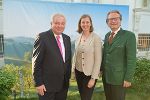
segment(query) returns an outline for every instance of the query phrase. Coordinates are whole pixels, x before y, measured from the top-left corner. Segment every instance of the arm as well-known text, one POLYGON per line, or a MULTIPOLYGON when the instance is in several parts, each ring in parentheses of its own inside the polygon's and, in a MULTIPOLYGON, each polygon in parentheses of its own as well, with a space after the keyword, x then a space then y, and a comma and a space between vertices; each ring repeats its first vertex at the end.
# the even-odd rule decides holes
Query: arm
POLYGON ((74 50, 72 60, 72 71, 74 74, 76 60, 76 47, 77 49, 76 41, 77 41, 76 39, 74 46, 74 50))
POLYGON ((70 49, 69 56, 69 80, 71 77, 71 72, 72 68, 71 61, 72 54, 71 45, 71 41, 69 36, 69 51, 70 49))
POLYGON ((98 79, 98 74, 99 76, 100 69, 102 58, 102 43, 100 38, 98 37, 96 37, 94 41, 94 62, 92 74, 91 78, 96 79, 98 79))
POLYGON ((131 83, 133 75, 135 70, 136 64, 136 39, 134 33, 130 33, 130 34, 127 41, 126 46, 126 55, 127 61, 126 59, 127 63, 127 67, 125 75, 124 83, 124 87, 128 87, 131 86, 131 83))
POLYGON ((105 36, 102 47, 102 61, 100 69, 100 74, 104 74, 103 73, 105 62, 105 50, 106 52, 105 47, 108 40, 107 38, 109 34, 107 33, 105 36))
POLYGON ((40 95, 44 95, 44 91, 46 91, 45 85, 43 84, 42 73, 42 64, 44 56, 44 44, 40 36, 38 36, 35 41, 33 50, 32 61, 32 67, 33 73, 35 84, 37 91, 40 95))
POLYGON ((40 36, 38 36, 35 41, 34 44, 33 52, 32 57, 32 67, 33 75, 35 83, 35 85, 36 87, 42 85, 43 85, 42 72, 42 64, 44 56, 44 44, 40 36))
POLYGON ((72 74, 71 72, 72 75, 72 78, 75 79, 75 68, 76 56, 76 49, 75 49, 73 54, 72 61, 72 66, 71 70, 72 74))
POLYGON ((100 68, 102 59, 102 46, 101 39, 98 37, 97 36, 94 40, 94 62, 93 69, 92 73, 91 78, 88 83, 88 88, 92 88, 93 87, 95 83, 95 79, 99 79, 98 78, 100 72, 100 68))

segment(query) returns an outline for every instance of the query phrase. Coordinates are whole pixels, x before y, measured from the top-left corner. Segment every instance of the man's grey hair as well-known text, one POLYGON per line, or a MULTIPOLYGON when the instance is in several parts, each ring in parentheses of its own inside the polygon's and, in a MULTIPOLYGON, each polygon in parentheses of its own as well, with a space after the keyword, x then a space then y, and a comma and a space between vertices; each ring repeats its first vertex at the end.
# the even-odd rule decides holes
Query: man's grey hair
POLYGON ((53 14, 51 17, 51 22, 53 22, 54 18, 57 17, 63 17, 65 20, 66 22, 66 19, 64 15, 59 13, 55 13, 57 14, 53 14))

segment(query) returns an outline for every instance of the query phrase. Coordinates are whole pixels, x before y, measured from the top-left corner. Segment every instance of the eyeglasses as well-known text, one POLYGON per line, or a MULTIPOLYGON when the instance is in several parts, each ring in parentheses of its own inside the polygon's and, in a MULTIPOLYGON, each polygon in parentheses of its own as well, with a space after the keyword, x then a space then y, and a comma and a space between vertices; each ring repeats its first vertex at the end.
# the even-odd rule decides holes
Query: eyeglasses
POLYGON ((117 21, 121 18, 120 17, 116 17, 114 18, 109 18, 106 20, 111 21, 117 21))

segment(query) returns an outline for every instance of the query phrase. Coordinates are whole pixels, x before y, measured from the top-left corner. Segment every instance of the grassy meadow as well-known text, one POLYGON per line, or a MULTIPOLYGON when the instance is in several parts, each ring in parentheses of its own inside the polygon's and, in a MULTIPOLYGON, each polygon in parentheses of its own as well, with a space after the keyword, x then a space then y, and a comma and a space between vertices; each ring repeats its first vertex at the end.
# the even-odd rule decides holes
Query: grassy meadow
MULTIPOLYGON (((127 91, 126 100, 150 100, 150 95, 146 94, 143 96, 142 96, 135 91, 135 90, 131 88, 132 89, 128 89, 127 91)), ((80 100, 80 98, 76 82, 75 80, 71 80, 70 88, 69 89, 68 96, 67 100, 80 100)), ((101 80, 98 80, 97 84, 96 85, 92 99, 93 100, 105 100, 104 92, 103 90, 103 86, 101 80)), ((21 97, 17 96, 17 100, 38 100, 36 92, 35 93, 35 88, 30 89, 32 90, 27 91, 23 94, 25 94, 25 97, 23 98, 19 98, 21 97)), ((11 100, 14 98, 12 97, 11 97, 11 100)))

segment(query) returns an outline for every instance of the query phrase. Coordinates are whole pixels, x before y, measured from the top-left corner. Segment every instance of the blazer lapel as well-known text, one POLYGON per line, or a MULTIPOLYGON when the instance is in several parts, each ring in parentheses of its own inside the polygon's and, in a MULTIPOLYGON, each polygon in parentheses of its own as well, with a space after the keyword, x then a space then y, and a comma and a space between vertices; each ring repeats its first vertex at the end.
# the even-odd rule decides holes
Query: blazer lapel
POLYGON ((121 31, 119 31, 113 39, 112 42, 112 47, 114 45, 116 41, 120 38, 121 34, 121 31))
POLYGON ((62 33, 63 40, 65 49, 65 60, 66 62, 68 58, 69 60, 69 54, 68 53, 70 52, 67 52, 69 48, 68 45, 68 41, 64 34, 62 33))
POLYGON ((61 56, 62 60, 63 62, 63 58, 60 51, 56 40, 53 32, 52 31, 51 29, 50 32, 50 37, 49 37, 51 41, 49 42, 52 42, 52 45, 54 49, 59 56, 60 58, 61 56))
POLYGON ((82 35, 83 34, 80 34, 75 43, 75 50, 76 50, 80 42, 82 35))
POLYGON ((111 32, 107 33, 105 40, 106 45, 110 45, 109 44, 108 40, 111 32))
POLYGON ((95 33, 91 33, 87 39, 88 42, 87 43, 89 46, 90 44, 93 39, 93 34, 95 33))
POLYGON ((118 41, 119 42, 121 37, 123 34, 122 28, 116 35, 112 41, 112 45, 111 43, 110 46, 111 44, 110 51, 113 50, 116 45, 118 45, 118 41))

